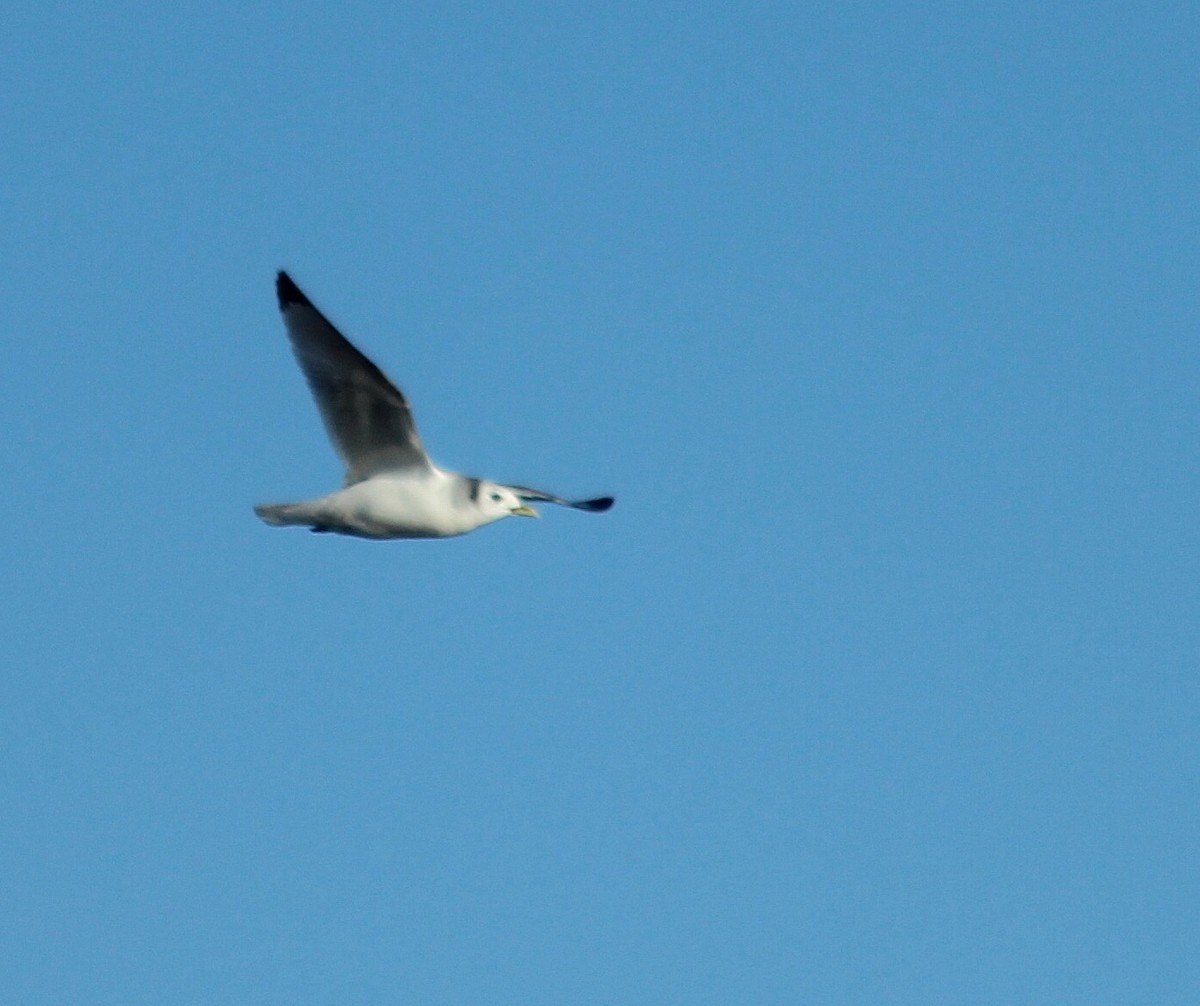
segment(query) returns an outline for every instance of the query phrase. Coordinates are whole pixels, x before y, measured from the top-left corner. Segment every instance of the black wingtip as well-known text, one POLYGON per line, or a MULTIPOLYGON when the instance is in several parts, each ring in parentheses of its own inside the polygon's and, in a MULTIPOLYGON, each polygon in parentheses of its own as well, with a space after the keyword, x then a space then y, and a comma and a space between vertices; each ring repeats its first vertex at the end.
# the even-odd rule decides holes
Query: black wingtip
POLYGON ((311 303, 286 272, 281 270, 277 273, 276 288, 280 307, 283 311, 290 305, 312 306, 311 303))
POLYGON ((575 508, 591 512, 605 512, 612 508, 615 502, 615 498, 611 497, 601 497, 596 499, 581 501, 572 504, 575 508))

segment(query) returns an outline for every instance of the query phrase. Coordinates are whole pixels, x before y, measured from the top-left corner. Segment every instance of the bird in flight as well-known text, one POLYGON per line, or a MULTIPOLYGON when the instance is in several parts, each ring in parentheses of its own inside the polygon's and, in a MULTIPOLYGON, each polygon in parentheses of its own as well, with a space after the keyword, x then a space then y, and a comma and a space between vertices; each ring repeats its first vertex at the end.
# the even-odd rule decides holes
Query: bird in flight
POLYGON ((307 526, 314 532, 329 532, 371 539, 455 537, 509 516, 539 516, 529 502, 549 502, 589 512, 605 512, 615 503, 612 497, 572 501, 544 491, 467 476, 439 468, 425 452, 406 396, 314 306, 285 271, 277 274, 276 290, 287 333, 331 440, 346 467, 344 488, 308 501, 257 505, 254 512, 272 526, 307 526))

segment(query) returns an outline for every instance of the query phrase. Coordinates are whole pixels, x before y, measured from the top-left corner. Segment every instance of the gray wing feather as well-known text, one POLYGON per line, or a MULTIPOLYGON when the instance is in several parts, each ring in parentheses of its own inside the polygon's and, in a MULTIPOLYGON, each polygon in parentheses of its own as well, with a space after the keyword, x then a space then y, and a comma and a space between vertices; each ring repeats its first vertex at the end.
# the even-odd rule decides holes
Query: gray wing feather
POLYGON ((589 512, 603 512, 609 510, 616 500, 612 497, 602 497, 593 499, 572 501, 544 491, 522 486, 508 486, 518 497, 524 500, 548 502, 589 512))
POLYGON ((308 383, 331 440, 347 467, 346 484, 352 484, 383 472, 433 468, 422 444, 406 397, 377 366, 348 341, 308 299, 284 271, 276 277, 279 304, 294 353, 308 383))

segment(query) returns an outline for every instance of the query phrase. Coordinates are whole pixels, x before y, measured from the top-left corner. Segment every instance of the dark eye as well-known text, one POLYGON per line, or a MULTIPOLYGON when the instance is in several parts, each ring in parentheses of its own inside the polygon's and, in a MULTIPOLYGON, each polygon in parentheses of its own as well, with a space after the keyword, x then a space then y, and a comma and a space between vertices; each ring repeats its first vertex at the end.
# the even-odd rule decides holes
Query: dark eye
POLYGON ((497 502, 501 501, 502 498, 500 493, 496 492, 492 492, 490 495, 491 500, 497 502))

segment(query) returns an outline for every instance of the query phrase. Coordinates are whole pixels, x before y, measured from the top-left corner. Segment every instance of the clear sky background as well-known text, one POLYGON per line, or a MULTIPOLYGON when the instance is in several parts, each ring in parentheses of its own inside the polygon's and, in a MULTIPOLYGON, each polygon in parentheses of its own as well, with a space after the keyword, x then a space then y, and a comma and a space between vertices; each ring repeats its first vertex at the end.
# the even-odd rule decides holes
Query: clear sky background
POLYGON ((4 320, 0 409, 0 1001, 25 1004, 1183 1003, 1200 1002, 1200 622, 1197 604, 1200 401, 1200 14, 1189 4, 413 4, 7 4, 0 18, 0 283, 4 320), (281 266, 409 393, 431 454, 448 467, 572 494, 615 493, 618 507, 601 517, 554 509, 446 542, 373 543, 264 527, 251 505, 327 492, 342 476, 288 348, 271 284, 281 266))

